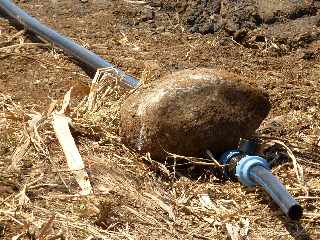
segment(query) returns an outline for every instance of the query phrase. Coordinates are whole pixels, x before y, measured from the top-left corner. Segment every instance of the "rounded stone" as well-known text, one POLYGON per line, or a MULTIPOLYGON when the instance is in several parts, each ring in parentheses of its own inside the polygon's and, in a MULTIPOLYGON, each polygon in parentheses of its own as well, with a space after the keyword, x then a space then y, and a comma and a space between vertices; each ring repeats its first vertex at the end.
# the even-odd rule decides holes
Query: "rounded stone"
POLYGON ((230 149, 236 148, 240 138, 244 138, 252 135, 270 111, 270 103, 267 94, 247 80, 229 72, 218 69, 196 69, 176 72, 139 88, 130 95, 121 106, 120 113, 120 134, 124 143, 128 146, 142 153, 149 152, 154 159, 163 160, 168 152, 186 156, 198 156, 208 149, 217 154, 230 149))

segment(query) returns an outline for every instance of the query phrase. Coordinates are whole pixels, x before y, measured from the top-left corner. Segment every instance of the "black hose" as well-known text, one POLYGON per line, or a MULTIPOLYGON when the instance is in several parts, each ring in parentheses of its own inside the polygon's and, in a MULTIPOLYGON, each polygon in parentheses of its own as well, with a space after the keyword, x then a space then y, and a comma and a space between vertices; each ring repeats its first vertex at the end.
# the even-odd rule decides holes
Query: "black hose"
POLYGON ((25 27, 29 31, 44 39, 49 42, 62 49, 69 55, 73 57, 82 63, 91 70, 95 72, 100 68, 113 68, 118 76, 122 77, 124 83, 126 87, 136 88, 139 84, 139 81, 136 79, 124 73, 122 70, 118 69, 110 63, 106 61, 102 58, 94 53, 83 47, 82 47, 70 39, 60 34, 44 25, 34 18, 30 16, 25 12, 9 0, 0 0, 0 10, 6 15, 17 23, 25 27))
POLYGON ((279 180, 273 175, 272 175, 271 171, 261 166, 257 165, 258 166, 253 166, 250 170, 250 176, 254 181, 260 185, 269 193, 272 198, 279 206, 286 215, 293 220, 298 220, 302 217, 303 209, 299 204, 290 194, 279 180))

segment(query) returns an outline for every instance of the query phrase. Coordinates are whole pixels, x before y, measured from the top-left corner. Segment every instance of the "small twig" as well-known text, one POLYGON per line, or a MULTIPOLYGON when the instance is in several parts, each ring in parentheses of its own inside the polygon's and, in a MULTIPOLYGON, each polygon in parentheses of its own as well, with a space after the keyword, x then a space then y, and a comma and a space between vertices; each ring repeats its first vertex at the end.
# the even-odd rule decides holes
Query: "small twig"
MULTIPOLYGON (((68 194, 54 194, 56 195, 44 196, 38 196, 34 198, 41 199, 51 200, 54 199, 59 199, 63 200, 68 199, 76 200, 85 198, 88 197, 82 194, 72 194, 74 195, 68 194)), ((106 196, 110 193, 108 192, 104 193, 95 193, 90 196, 106 196)))
MULTIPOLYGON (((306 146, 312 147, 315 145, 307 142, 302 142, 295 140, 290 140, 290 143, 286 143, 286 145, 291 147, 295 149, 309 149, 306 146), (293 141, 296 144, 292 144, 293 141), (307 145, 305 146, 301 146, 302 145, 307 145)), ((272 136, 266 135, 259 135, 259 138, 269 140, 278 140, 282 142, 287 142, 287 139, 279 137, 272 136)))
POLYGON ((26 32, 26 30, 24 29, 20 31, 10 37, 9 38, 7 42, 11 42, 17 38, 25 34, 26 32))
POLYGON ((56 235, 48 238, 48 240, 55 240, 60 239, 61 240, 65 239, 64 234, 63 233, 59 233, 56 235))
POLYGON ((193 157, 189 157, 181 155, 175 154, 165 151, 168 155, 168 159, 170 156, 170 158, 177 159, 186 160, 190 163, 196 165, 210 166, 222 168, 224 166, 220 164, 204 158, 193 157))
POLYGON ((24 28, 23 30, 20 31, 8 38, 8 40, 3 42, 0 42, 0 46, 5 46, 9 44, 14 40, 22 35, 26 32, 24 28))
POLYGON ((18 223, 18 224, 23 226, 25 224, 15 218, 14 216, 16 216, 16 213, 14 212, 0 210, 0 215, 1 213, 8 217, 15 222, 18 223))
POLYGON ((299 196, 295 198, 298 199, 306 199, 315 200, 320 199, 320 197, 308 196, 299 196))
POLYGON ((137 211, 127 206, 125 208, 131 213, 136 216, 142 220, 146 223, 149 223, 151 225, 158 225, 159 223, 156 219, 152 217, 147 215, 143 215, 141 214, 137 211))
POLYGON ((0 52, 5 52, 5 51, 17 48, 26 47, 40 47, 38 46, 44 47, 48 47, 52 46, 50 44, 38 43, 22 43, 20 44, 16 44, 0 48, 0 52))
POLYGON ((283 142, 279 140, 271 140, 270 142, 279 144, 280 145, 285 148, 289 157, 291 158, 293 165, 294 170, 296 174, 296 176, 300 184, 304 185, 303 171, 302 167, 298 164, 297 160, 289 147, 283 142))
POLYGON ((39 236, 35 239, 38 240, 44 240, 49 233, 50 229, 51 229, 53 224, 53 220, 55 219, 55 215, 52 215, 48 221, 48 222, 45 223, 40 230, 39 236))
POLYGON ((31 145, 31 141, 30 139, 24 131, 24 136, 21 138, 20 143, 21 143, 15 150, 12 156, 12 160, 11 164, 8 169, 16 171, 17 169, 18 171, 18 163, 21 161, 28 151, 31 145))
POLYGON ((156 168, 155 169, 155 170, 159 170, 162 174, 164 174, 165 177, 170 177, 170 172, 165 165, 159 162, 152 159, 150 155, 150 153, 147 153, 145 157, 142 158, 153 166, 152 167, 156 168))
POLYGON ((214 163, 220 167, 222 167, 224 166, 220 164, 214 157, 212 153, 208 148, 206 151, 206 153, 214 163))
POLYGON ((311 217, 320 218, 320 213, 309 212, 305 212, 302 214, 306 217, 307 215, 307 217, 311 217))
POLYGON ((29 190, 43 187, 58 187, 62 185, 56 184, 51 184, 47 183, 49 184, 40 184, 32 186, 29 186, 28 188, 29 190))
POLYGON ((163 202, 162 200, 155 196, 149 193, 146 192, 142 194, 153 200, 165 211, 168 213, 170 219, 174 221, 175 221, 176 218, 172 208, 171 206, 163 202))
POLYGON ((0 202, 0 205, 5 204, 7 204, 7 201, 15 196, 16 195, 12 194, 10 195, 4 199, 0 202))

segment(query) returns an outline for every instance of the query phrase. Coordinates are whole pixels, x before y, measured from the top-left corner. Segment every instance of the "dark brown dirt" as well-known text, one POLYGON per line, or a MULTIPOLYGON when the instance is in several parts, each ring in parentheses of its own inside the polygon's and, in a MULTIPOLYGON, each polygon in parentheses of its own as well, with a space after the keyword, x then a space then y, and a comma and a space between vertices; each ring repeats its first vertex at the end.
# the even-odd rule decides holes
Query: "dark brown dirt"
MULTIPOLYGON (((158 9, 157 4, 128 6, 131 4, 114 4, 108 1, 99 1, 83 3, 77 1, 72 4, 68 1, 50 2, 45 3, 33 1, 31 3, 25 3, 21 5, 41 20, 60 32, 91 48, 96 52, 136 77, 140 76, 144 68, 151 68, 154 80, 165 73, 180 69, 198 67, 223 66, 228 69, 248 75, 247 71, 239 70, 258 61, 268 61, 267 64, 258 64, 250 76, 257 78, 259 68, 265 71, 279 68, 278 49, 272 41, 264 42, 265 38, 255 37, 256 51, 239 47, 227 38, 218 38, 212 35, 202 36, 181 32, 185 27, 171 13, 175 8, 166 7, 166 3, 161 3, 162 8, 158 9), (272 55, 268 59, 260 57, 272 55), (149 14, 150 20, 144 16, 149 14), (172 11, 164 12, 167 8, 172 11), (263 42, 259 42, 262 38, 263 42)), ((3 83, 1 89, 13 94, 16 100, 31 104, 32 96, 25 96, 16 89, 24 89, 30 93, 37 93, 37 98, 45 106, 53 98, 60 96, 71 86, 76 85, 76 92, 81 95, 87 92, 85 83, 87 80, 79 74, 79 68, 65 57, 47 49, 33 48, 21 48, 29 54, 19 54, 19 49, 15 49, 15 54, 3 54, 1 77, 3 83), (59 56, 55 62, 51 62, 54 56, 59 56), (10 65, 12 61, 22 64, 10 65), (31 79, 27 83, 20 79, 31 79), (31 72, 34 67, 38 68, 36 72, 31 72), (41 76, 47 76, 44 81, 41 76), (79 77, 83 81, 78 81, 79 77)), ((271 37, 286 34, 296 38, 296 47, 302 46, 306 48, 293 51, 287 58, 291 59, 291 63, 285 64, 282 68, 291 69, 292 62, 300 62, 301 58, 309 57, 313 58, 318 52, 317 34, 310 38, 308 34, 312 29, 317 30, 314 26, 315 22, 310 23, 302 19, 289 21, 285 24, 277 22, 267 32, 271 37), (298 29, 302 31, 307 30, 305 38, 298 36, 291 27, 298 25, 296 21, 300 21, 298 29)), ((12 34, 16 31, 2 20, 2 35, 12 34)), ((295 65, 297 69, 302 64, 295 65)), ((281 40, 285 44, 286 38, 281 40)), ((309 67, 305 71, 312 66, 306 63, 309 67)))
MULTIPOLYGON (((290 222, 261 190, 247 191, 239 183, 219 182, 213 178, 203 182, 184 178, 168 181, 149 170, 148 165, 140 163, 146 158, 128 150, 110 136, 118 134, 118 118, 101 117, 105 123, 115 124, 114 128, 105 130, 106 139, 103 143, 85 138, 79 140, 80 151, 87 164, 92 166, 92 178, 97 187, 98 176, 104 179, 104 185, 122 193, 115 201, 122 198, 133 199, 131 209, 116 203, 107 205, 112 208, 112 223, 120 222, 120 226, 114 225, 96 229, 97 207, 104 197, 73 198, 69 196, 55 169, 33 148, 24 158, 21 172, 13 173, 8 172, 14 150, 20 143, 21 133, 30 118, 27 114, 35 111, 46 112, 52 100, 62 99, 66 91, 73 87, 72 107, 88 93, 89 78, 82 69, 56 49, 20 44, 31 41, 27 34, 11 39, 17 32, 5 19, 0 18, 0 91, 1 95, 0 124, 0 205, 0 238, 10 239, 26 231, 29 225, 39 231, 53 213, 57 213, 51 232, 56 236, 61 230, 67 239, 109 238, 119 239, 227 239, 226 223, 242 225, 243 218, 250 220, 248 237, 252 239, 319 239, 319 200, 320 178, 319 171, 320 97, 319 84, 320 72, 319 1, 271 1, 141 1, 103 0, 73 1, 69 0, 51 1, 32 0, 16 2, 23 8, 45 23, 99 54, 135 77, 151 82, 178 70, 201 67, 226 69, 246 78, 255 80, 256 84, 268 92, 272 106, 271 112, 259 130, 258 134, 280 138, 291 147, 304 172, 304 186, 297 180, 292 163, 288 162, 275 168, 274 174, 280 178, 305 209, 305 214, 300 222, 290 222), (169 217, 167 210, 147 198, 142 199, 145 192, 151 192, 173 208, 176 218, 173 222, 169 217), (36 187, 28 189, 29 204, 17 206, 24 186, 36 180, 36 187), (199 201, 199 196, 209 191, 214 203, 213 209, 208 210, 199 201), (129 223, 125 218, 129 215, 136 220, 129 223), (41 180, 37 180, 41 172, 45 173, 41 180)), ((49 136, 45 142, 52 158, 62 170, 66 167, 64 156, 54 136, 49 136)), ((74 178, 67 172, 61 172, 72 193, 78 193, 74 178)), ((28 232, 24 236, 26 240, 37 238, 28 232)), ((108 200, 120 195, 111 192, 108 196, 108 200)))
POLYGON ((225 0, 211 0, 157 1, 150 1, 164 10, 168 10, 178 13, 188 32, 205 34, 221 32, 227 36, 231 36, 237 41, 239 41, 248 46, 254 46, 253 42, 270 41, 280 45, 281 50, 289 50, 311 42, 318 39, 320 32, 318 28, 320 21, 320 17, 318 13, 320 5, 319 1, 287 0, 276 1, 260 0, 241 1, 225 0))

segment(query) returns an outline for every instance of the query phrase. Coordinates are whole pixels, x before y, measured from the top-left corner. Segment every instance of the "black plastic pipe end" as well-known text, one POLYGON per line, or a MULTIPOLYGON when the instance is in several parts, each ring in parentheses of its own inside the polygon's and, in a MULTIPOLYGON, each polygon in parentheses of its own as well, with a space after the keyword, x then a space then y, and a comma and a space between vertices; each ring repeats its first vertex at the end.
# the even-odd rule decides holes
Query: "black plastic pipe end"
POLYGON ((297 221, 301 219, 303 215, 303 209, 301 205, 297 204, 296 205, 292 205, 292 206, 288 208, 287 216, 292 220, 293 220, 297 221))

